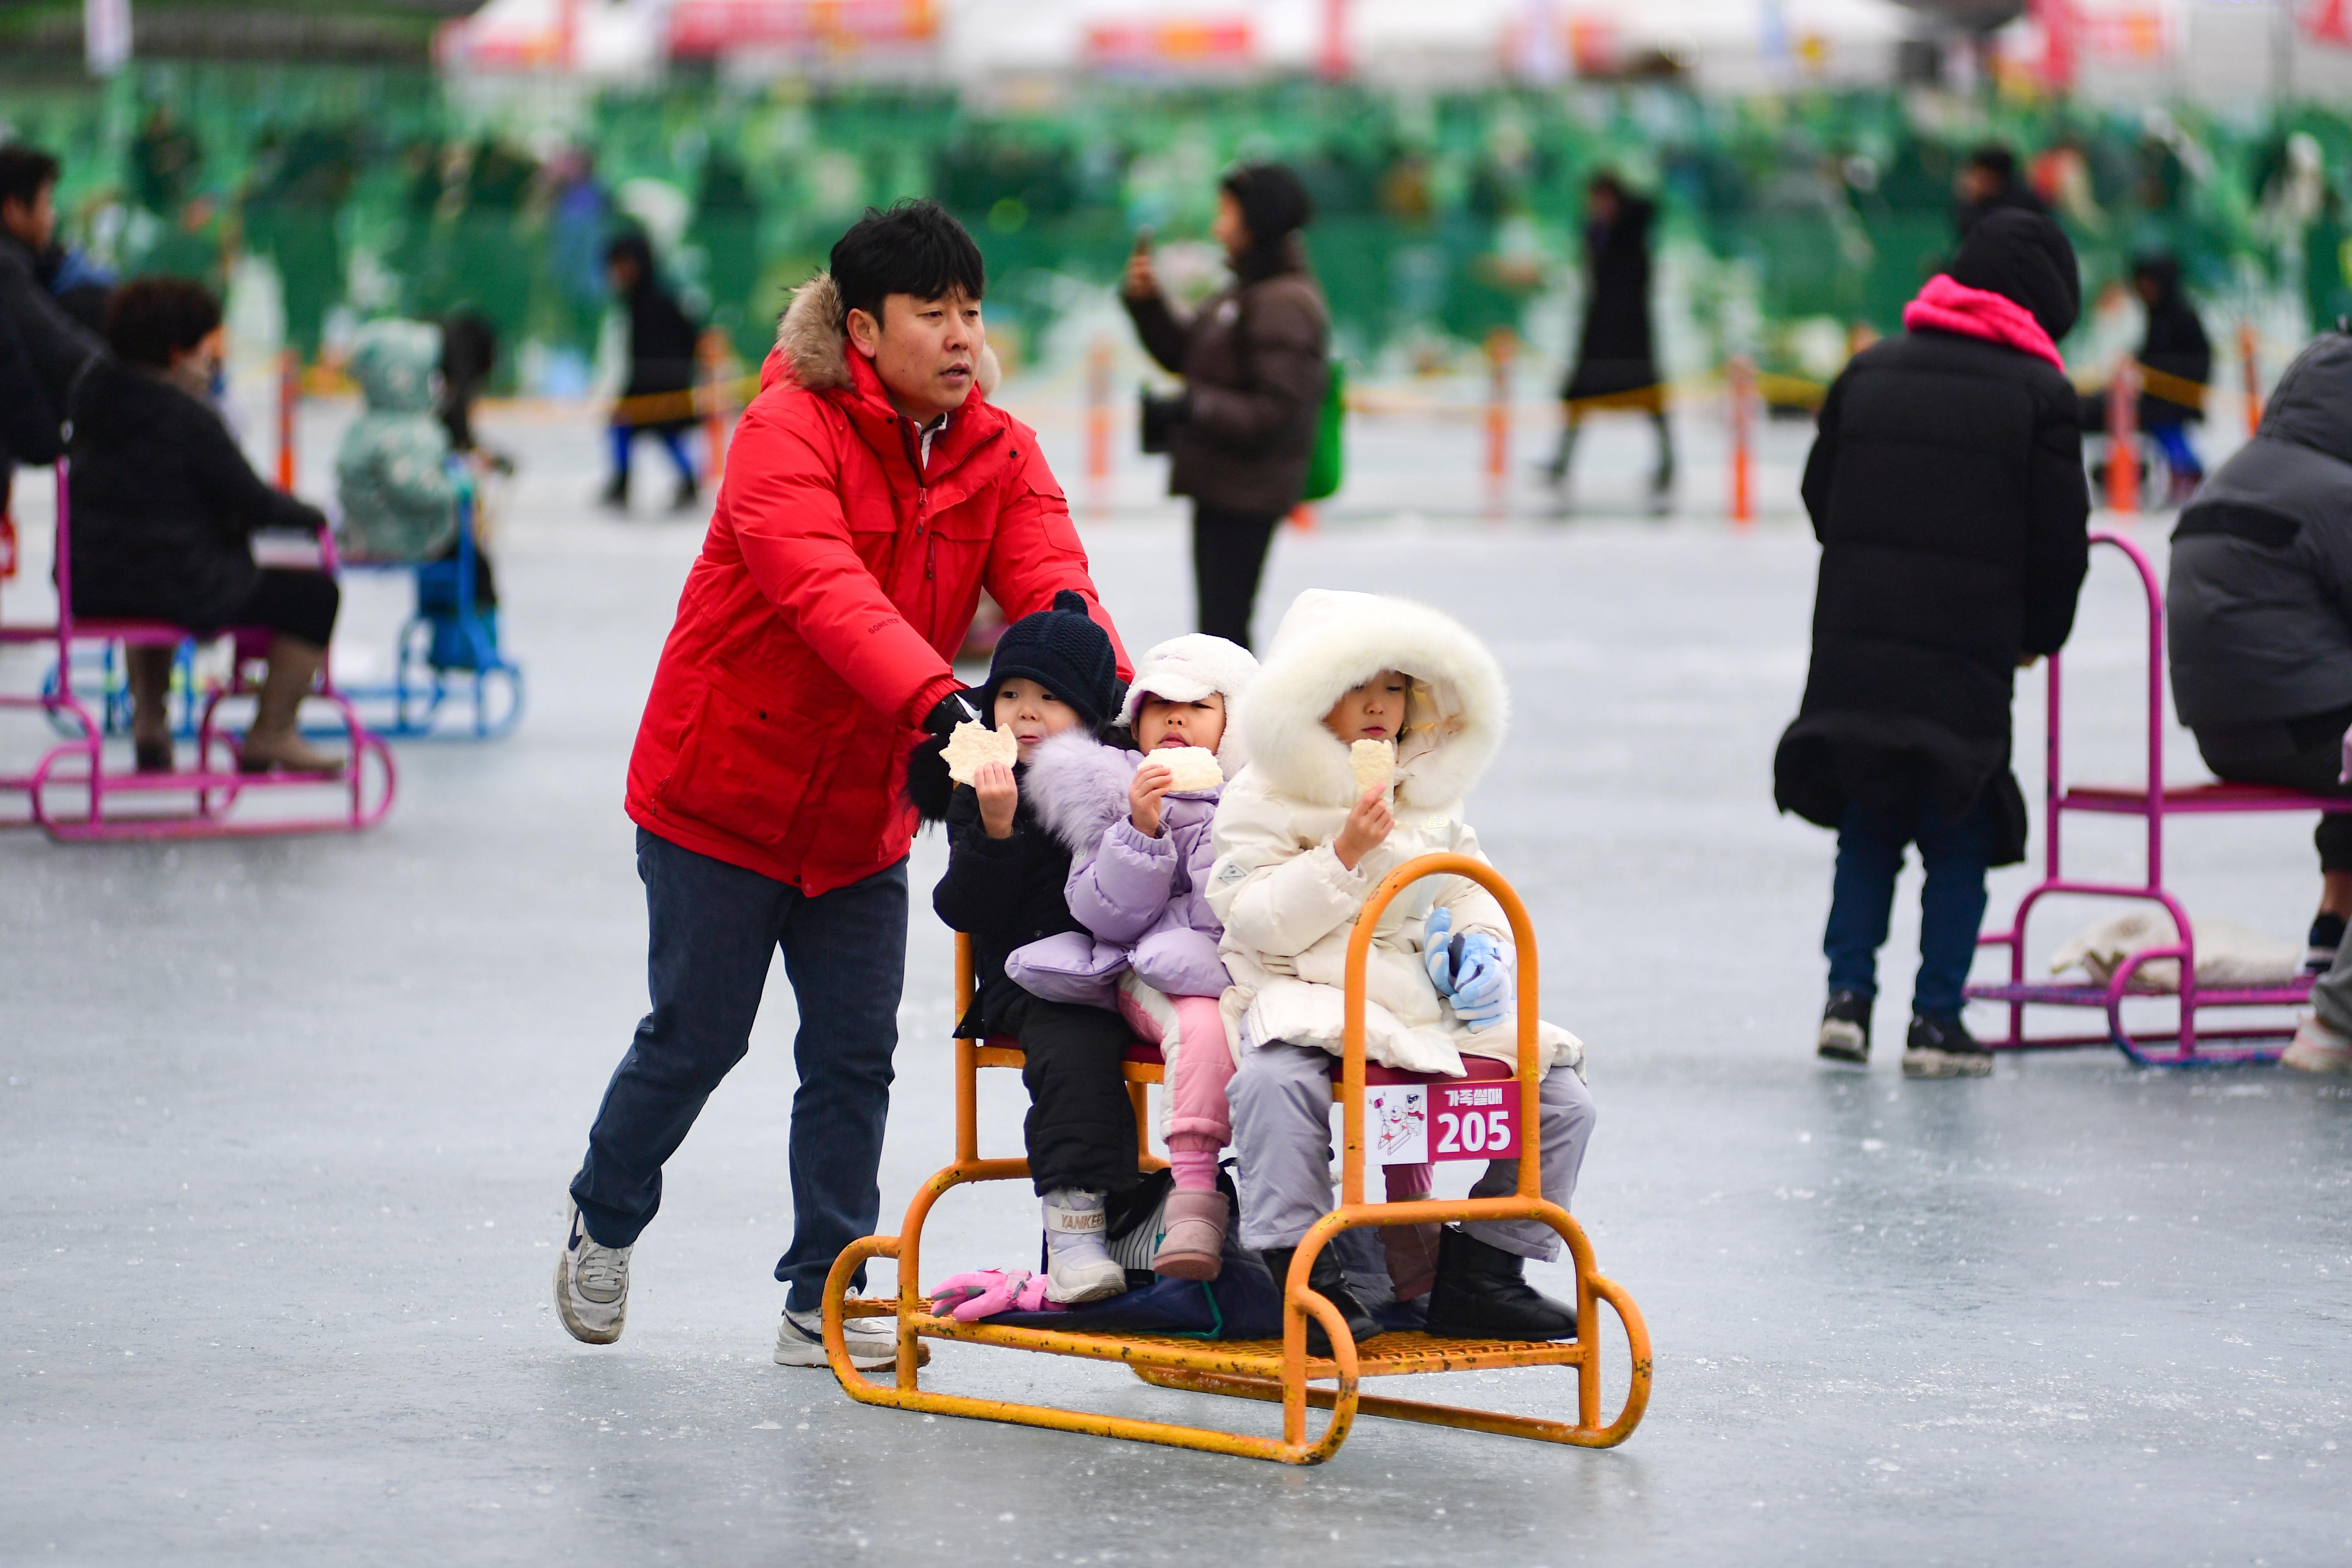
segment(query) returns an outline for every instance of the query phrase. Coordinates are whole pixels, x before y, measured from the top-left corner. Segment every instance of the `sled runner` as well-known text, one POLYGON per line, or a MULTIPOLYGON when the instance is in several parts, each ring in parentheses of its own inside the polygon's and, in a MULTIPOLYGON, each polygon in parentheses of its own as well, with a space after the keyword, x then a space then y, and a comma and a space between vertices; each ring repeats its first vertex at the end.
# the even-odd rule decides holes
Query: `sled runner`
MULTIPOLYGON (((1621 1444, 1640 1422, 1648 1400, 1653 1365, 1645 1323, 1628 1293, 1595 1270, 1591 1246, 1576 1219, 1539 1196, 1539 1161, 1522 1157, 1517 1195, 1378 1204, 1365 1202, 1368 1081, 1428 1085, 1478 1096, 1454 1108, 1456 1116, 1482 1113, 1480 1132, 1450 1130, 1457 1147, 1471 1135, 1515 1147, 1537 1127, 1541 1062, 1534 1006, 1519 1009, 1517 1079, 1494 1080, 1517 1115, 1485 1121, 1486 1089, 1472 1081, 1367 1068, 1364 1036, 1366 961, 1381 912, 1409 885, 1427 876, 1456 875, 1480 882, 1504 907, 1516 940, 1521 995, 1538 994, 1535 940, 1525 909, 1504 878, 1482 862, 1459 855, 1425 855, 1395 870, 1370 897, 1357 920, 1346 972, 1346 1051, 1334 1078, 1345 1125, 1341 1203, 1301 1240, 1283 1289, 1282 1337, 1251 1341, 1104 1332, 1066 1328, 999 1325, 933 1314, 919 1279, 923 1227, 937 1199, 962 1184, 1025 1178, 1025 1159, 982 1157, 977 1136, 977 1070, 1022 1064, 1022 1051, 1013 1042, 957 1040, 957 1158, 915 1194, 898 1236, 869 1236, 849 1245, 830 1270, 823 1305, 826 1353, 846 1393, 864 1403, 1302 1464, 1320 1463, 1339 1451, 1359 1412, 1596 1448, 1621 1444), (1343 1231, 1363 1226, 1536 1217, 1561 1235, 1575 1269, 1579 1338, 1558 1342, 1480 1341, 1391 1331, 1359 1349, 1339 1312, 1306 1284, 1316 1255, 1343 1231), (929 1391, 918 1385, 918 1344, 924 1337, 1124 1363, 1154 1385, 1281 1404, 1280 1437, 929 1391), (1533 1366, 1573 1367, 1579 1403, 1572 1421, 1458 1407, 1362 1393, 1362 1378, 1533 1366), (850 1365, 843 1335, 844 1314, 896 1315, 898 1348, 894 1381, 877 1382, 850 1365), (1601 1301, 1622 1322, 1630 1352, 1631 1378, 1616 1415, 1603 1423, 1601 1301), (845 1295, 859 1267, 875 1257, 897 1260, 897 1299, 851 1302, 845 1295), (1305 1344, 1310 1313, 1330 1339, 1330 1357, 1310 1357, 1305 1344), (1308 1406, 1332 1413, 1318 1436, 1307 1436, 1308 1406)), ((1127 1074, 1137 1113, 1139 1144, 1148 1157, 1147 1085, 1161 1080, 1156 1049, 1130 1050, 1127 1074)), ((958 938, 958 1016, 975 991, 968 942, 958 938)), ((1436 1157, 1448 1130, 1423 1129, 1436 1157)))

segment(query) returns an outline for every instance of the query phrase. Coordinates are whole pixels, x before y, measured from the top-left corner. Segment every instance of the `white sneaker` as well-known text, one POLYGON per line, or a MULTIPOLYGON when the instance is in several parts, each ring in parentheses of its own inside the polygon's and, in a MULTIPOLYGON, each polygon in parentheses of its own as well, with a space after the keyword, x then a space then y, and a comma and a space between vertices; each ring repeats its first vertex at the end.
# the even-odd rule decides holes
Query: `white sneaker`
POLYGON ((2311 1073, 2336 1074, 2352 1073, 2352 1038, 2313 1016, 2301 1021, 2293 1040, 2279 1060, 2282 1067, 2311 1073))
MULTIPOLYGON (((895 1316, 846 1317, 844 1323, 845 1342, 852 1365, 861 1371, 890 1367, 895 1362, 897 1348, 897 1320, 895 1316)), ((781 1366, 828 1366, 823 1340, 822 1312, 797 1313, 786 1309, 780 1324, 772 1360, 781 1366)), ((929 1363, 929 1348, 918 1342, 917 1365, 929 1363)))
POLYGON ((567 1242, 557 1258, 554 1279, 555 1303, 564 1326, 576 1340, 595 1344, 608 1344, 620 1338, 625 1317, 629 1260, 634 1247, 614 1248, 602 1246, 588 1236, 576 1204, 571 1209, 567 1242))
POLYGON ((1126 1269, 1108 1252, 1106 1204, 1103 1194, 1065 1188, 1044 1195, 1042 1202, 1047 1249, 1049 1300, 1065 1305, 1080 1304, 1123 1293, 1127 1289, 1126 1269))

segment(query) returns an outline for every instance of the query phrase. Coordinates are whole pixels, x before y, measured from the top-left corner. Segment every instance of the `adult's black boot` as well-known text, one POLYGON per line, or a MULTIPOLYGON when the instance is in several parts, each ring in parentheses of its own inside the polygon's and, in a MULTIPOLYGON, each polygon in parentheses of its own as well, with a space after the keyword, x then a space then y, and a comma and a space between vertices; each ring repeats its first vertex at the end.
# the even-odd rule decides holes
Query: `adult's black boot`
MULTIPOLYGON (((1339 1260, 1328 1246, 1314 1258, 1308 1278, 1309 1288, 1325 1297, 1338 1310, 1358 1346, 1382 1332, 1380 1324, 1351 1293, 1339 1260)), ((1278 1290, 1284 1290, 1297 1248, 1265 1248, 1260 1252, 1278 1290)), ((1319 1320, 1310 1314, 1307 1321, 1306 1343, 1309 1355, 1325 1358, 1331 1354, 1331 1342, 1319 1320)))
POLYGON ((1574 1308, 1542 1295, 1522 1279, 1523 1258, 1481 1241, 1456 1227, 1447 1226, 1442 1235, 1436 1279, 1430 1294, 1427 1331, 1433 1335, 1511 1341, 1553 1341, 1574 1337, 1579 1330, 1574 1308))

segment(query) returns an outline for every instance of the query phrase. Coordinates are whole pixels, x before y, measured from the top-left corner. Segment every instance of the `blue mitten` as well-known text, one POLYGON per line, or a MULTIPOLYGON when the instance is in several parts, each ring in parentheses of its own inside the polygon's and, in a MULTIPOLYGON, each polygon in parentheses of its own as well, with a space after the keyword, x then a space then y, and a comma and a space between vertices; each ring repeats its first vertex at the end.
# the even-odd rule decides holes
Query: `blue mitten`
POLYGON ((1511 1005, 1512 978, 1497 941, 1484 933, 1472 933, 1464 939, 1462 962, 1454 973, 1454 1007, 1457 1017, 1475 1031, 1494 1026, 1511 1005))
POLYGON ((1425 961, 1431 980, 1441 997, 1451 997, 1456 994, 1456 981, 1452 971, 1448 940, 1451 928, 1450 910, 1439 906, 1426 918, 1423 937, 1425 961))

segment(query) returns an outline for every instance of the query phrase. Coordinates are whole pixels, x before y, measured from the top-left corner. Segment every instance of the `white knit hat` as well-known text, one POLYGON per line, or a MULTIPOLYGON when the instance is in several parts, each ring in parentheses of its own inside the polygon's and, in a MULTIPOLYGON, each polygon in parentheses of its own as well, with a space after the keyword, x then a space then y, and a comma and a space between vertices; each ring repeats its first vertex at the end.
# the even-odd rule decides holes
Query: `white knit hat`
POLYGON ((1213 693, 1224 697, 1227 714, 1226 744, 1219 749, 1229 777, 1239 769, 1231 753, 1238 748, 1232 721, 1233 709, 1257 675, 1259 665, 1248 649, 1222 637, 1194 632, 1169 639, 1152 647, 1139 664, 1127 693, 1119 719, 1132 728, 1146 695, 1178 702, 1197 701, 1213 693))

